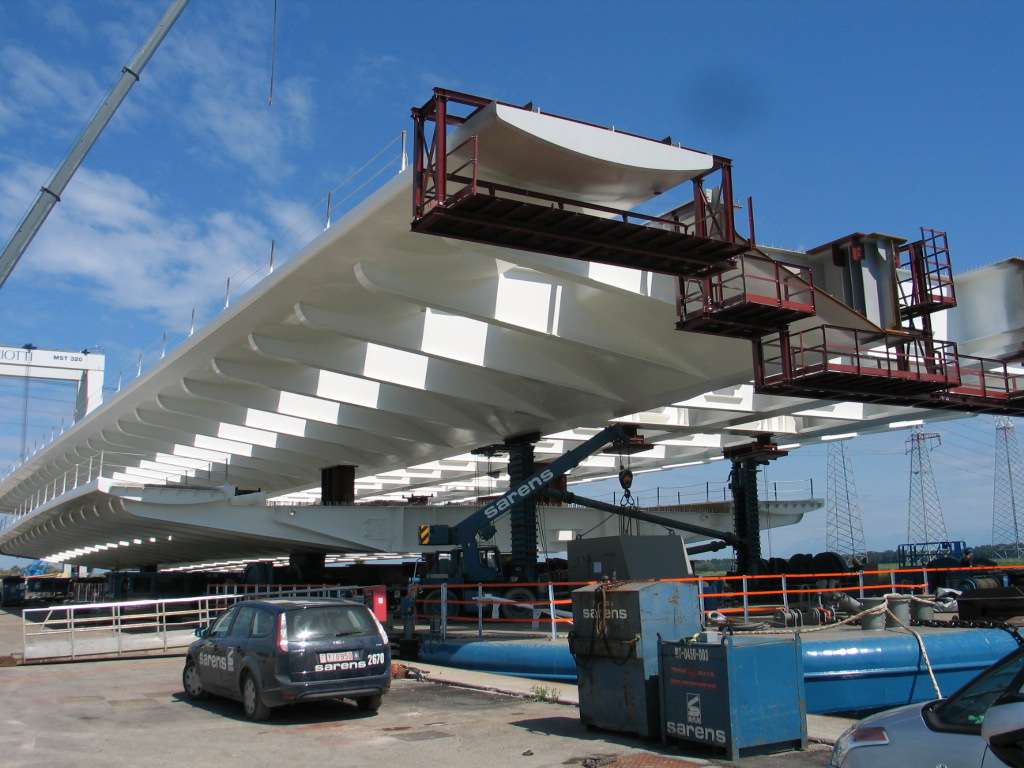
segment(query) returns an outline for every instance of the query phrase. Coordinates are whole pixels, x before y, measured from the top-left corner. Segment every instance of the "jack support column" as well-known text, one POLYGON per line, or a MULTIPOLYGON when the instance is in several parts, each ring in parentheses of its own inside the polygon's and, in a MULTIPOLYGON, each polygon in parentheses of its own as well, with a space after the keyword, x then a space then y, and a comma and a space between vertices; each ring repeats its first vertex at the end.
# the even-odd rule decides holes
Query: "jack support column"
POLYGON ((321 487, 322 495, 321 502, 323 506, 351 505, 355 504, 355 465, 337 465, 321 469, 321 487))
POLYGON ((735 547, 737 573, 743 575, 758 575, 761 571, 761 549, 758 494, 757 483, 758 465, 765 462, 749 459, 733 459, 730 486, 733 496, 734 520, 735 532, 740 541, 735 547))
MULTIPOLYGON (((513 573, 524 581, 529 583, 536 582, 538 577, 537 556, 537 503, 535 495, 517 504, 510 513, 513 573)), ((526 440, 506 441, 509 458, 508 470, 511 487, 531 476, 536 471, 533 440, 536 436, 531 435, 526 440)))

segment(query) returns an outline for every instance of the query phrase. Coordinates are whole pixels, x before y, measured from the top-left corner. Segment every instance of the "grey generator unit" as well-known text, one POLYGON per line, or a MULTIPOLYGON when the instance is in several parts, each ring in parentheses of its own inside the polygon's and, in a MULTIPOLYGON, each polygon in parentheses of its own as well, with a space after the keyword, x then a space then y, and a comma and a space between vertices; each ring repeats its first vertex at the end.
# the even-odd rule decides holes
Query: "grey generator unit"
POLYGON ((608 582, 589 585, 572 592, 574 629, 569 638, 569 647, 576 661, 581 722, 589 727, 636 734, 648 738, 661 737, 658 638, 681 640, 701 631, 699 596, 696 584, 670 581, 650 582, 608 582))
POLYGON ((693 574, 682 538, 676 534, 659 535, 613 536, 569 540, 567 547, 569 580, 577 582, 612 580, 668 579, 689 577, 693 574))

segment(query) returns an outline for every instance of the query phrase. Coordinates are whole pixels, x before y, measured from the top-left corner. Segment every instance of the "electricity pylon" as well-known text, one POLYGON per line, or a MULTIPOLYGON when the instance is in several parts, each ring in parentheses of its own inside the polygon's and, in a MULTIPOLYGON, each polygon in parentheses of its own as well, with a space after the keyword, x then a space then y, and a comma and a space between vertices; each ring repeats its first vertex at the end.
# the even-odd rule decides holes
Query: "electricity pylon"
POLYGON ((827 486, 826 490, 827 510, 826 533, 826 551, 836 552, 849 562, 855 557, 866 557, 866 548, 852 460, 848 449, 847 440, 838 440, 827 443, 827 486))
POLYGON ((934 440, 941 445, 941 436, 936 433, 925 433, 922 426, 918 425, 911 428, 911 435, 907 440, 907 452, 911 455, 907 537, 907 543, 941 542, 947 540, 946 528, 931 463, 929 441, 934 440))
POLYGON ((996 433, 992 529, 992 545, 998 548, 998 556, 1005 558, 1024 558, 1024 546, 1021 542, 1022 524, 1018 510, 1018 503, 1024 504, 1024 496, 1021 489, 1021 475, 1020 458, 1013 420, 1007 416, 996 416, 996 433))

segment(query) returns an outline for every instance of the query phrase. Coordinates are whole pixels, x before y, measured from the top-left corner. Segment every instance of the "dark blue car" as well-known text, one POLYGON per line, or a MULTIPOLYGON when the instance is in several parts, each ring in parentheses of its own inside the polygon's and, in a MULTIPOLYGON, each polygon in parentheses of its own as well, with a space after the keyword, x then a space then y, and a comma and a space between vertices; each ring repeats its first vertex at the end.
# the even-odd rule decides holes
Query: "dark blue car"
POLYGON ((246 715, 252 720, 266 720, 273 708, 301 701, 344 698, 353 700, 361 710, 376 711, 391 685, 391 661, 388 637, 382 625, 364 604, 344 600, 277 598, 239 602, 214 621, 188 649, 183 675, 184 690, 191 699, 202 700, 213 694, 241 701, 246 715))

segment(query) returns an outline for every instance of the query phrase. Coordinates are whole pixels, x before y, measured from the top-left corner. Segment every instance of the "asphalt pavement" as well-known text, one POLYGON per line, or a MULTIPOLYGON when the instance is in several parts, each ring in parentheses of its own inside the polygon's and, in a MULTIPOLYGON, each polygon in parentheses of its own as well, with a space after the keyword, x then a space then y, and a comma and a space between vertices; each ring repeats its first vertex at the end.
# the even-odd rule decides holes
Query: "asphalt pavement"
MULTIPOLYGON (((322 702, 296 705, 275 711, 268 723, 249 723, 236 702, 217 699, 196 703, 186 698, 181 683, 182 656, 173 656, 0 667, 0 763, 7 768, 109 768, 252 767, 292 765, 397 766, 452 768, 513 765, 534 768, 578 765, 587 768, 690 768, 694 766, 826 766, 832 741, 849 725, 848 719, 808 717, 809 750, 746 758, 732 763, 694 743, 649 741, 631 734, 589 730, 579 722, 577 686, 401 661, 400 675, 378 713, 361 713, 350 703, 322 702)), ((0 657, 16 657, 20 618, 0 612, 0 657)))

